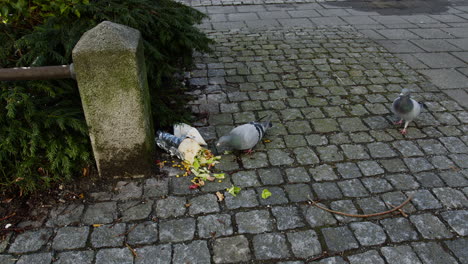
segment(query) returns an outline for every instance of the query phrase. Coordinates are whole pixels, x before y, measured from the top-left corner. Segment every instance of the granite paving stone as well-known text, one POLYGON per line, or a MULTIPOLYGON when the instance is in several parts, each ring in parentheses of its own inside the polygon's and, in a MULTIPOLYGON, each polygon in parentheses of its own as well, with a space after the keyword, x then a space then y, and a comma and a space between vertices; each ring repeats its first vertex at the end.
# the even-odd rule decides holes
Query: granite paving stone
POLYGON ((117 217, 117 206, 116 202, 103 202, 89 205, 86 210, 82 219, 83 224, 107 224, 113 222, 117 217))
POLYGON ((237 213, 235 217, 238 228, 238 233, 261 233, 273 230, 273 220, 270 215, 268 211, 264 210, 252 210, 254 211, 242 212, 237 213))
POLYGON ((307 184, 288 184, 283 186, 285 191, 286 192, 288 197, 291 202, 302 202, 307 201, 314 198, 314 195, 312 194, 310 186, 307 184))
POLYGON ((385 258, 388 263, 392 263, 413 264, 420 264, 422 263, 418 258, 416 254, 411 248, 410 246, 402 245, 403 246, 383 247, 381 248, 381 252, 385 258))
POLYGON ((67 205, 63 204, 53 208, 50 212, 49 218, 46 222, 46 226, 50 227, 57 226, 65 226, 74 223, 78 223, 82 214, 84 210, 84 204, 69 204, 67 205))
POLYGON ((34 253, 36 254, 24 255, 20 256, 17 262, 15 263, 24 264, 47 264, 52 263, 52 261, 53 257, 51 253, 34 253))
POLYGON ((194 215, 202 213, 210 213, 217 212, 219 211, 219 207, 216 195, 212 194, 204 194, 206 195, 201 195, 197 197, 190 200, 188 201, 191 205, 189 208, 189 213, 190 215, 194 215))
POLYGON ((260 260, 269 259, 275 259, 286 258, 290 256, 290 254, 286 243, 286 239, 284 235, 279 233, 264 233, 266 234, 261 234, 254 236, 253 241, 253 245, 255 257, 260 260))
POLYGON ((233 234, 233 229, 231 221, 231 216, 227 214, 212 214, 214 215, 201 216, 197 218, 198 234, 201 238, 206 238, 223 236, 227 236, 233 234))
POLYGON ((135 250, 138 256, 135 260, 135 264, 158 264, 169 263, 171 262, 171 258, 172 250, 171 245, 169 245, 163 244, 165 245, 153 246, 148 246, 137 248, 135 250))
POLYGON ((345 226, 340 227, 328 228, 322 228, 321 231, 325 239, 326 244, 328 248, 331 252, 340 252, 346 250, 355 249, 359 247, 359 245, 355 238, 353 237, 352 232, 345 226))
POLYGON ((182 218, 184 219, 171 220, 159 223, 159 238, 161 242, 178 242, 187 241, 193 239, 196 227, 195 226, 195 219, 191 218, 182 218))
POLYGON ((420 259, 425 263, 445 263, 449 264, 452 263, 456 264, 458 262, 454 258, 441 247, 438 243, 434 242, 430 242, 426 243, 422 242, 413 242, 412 245, 420 259))
POLYGON ((468 205, 468 200, 463 194, 463 193, 455 189, 451 188, 434 188, 432 191, 445 207, 449 209, 456 208, 460 208, 467 207, 468 205))
POLYGON ((196 240, 186 244, 178 244, 174 245, 173 252, 172 263, 210 263, 210 252, 206 241, 196 240))
POLYGON ((355 223, 350 223, 350 227, 359 242, 363 246, 370 246, 382 244, 386 241, 386 236, 384 230, 378 225, 371 222, 353 222, 355 223))
POLYGON ((290 242, 292 251, 295 256, 301 258, 308 258, 319 255, 322 251, 322 249, 316 233, 315 231, 311 230, 305 230, 307 231, 292 232, 287 234, 288 241, 290 242))
POLYGON ((413 223, 424 238, 429 239, 451 238, 453 236, 441 221, 438 217, 430 214, 423 214, 419 215, 411 215, 409 220, 413 223))
POLYGON ((36 251, 38 250, 47 243, 49 239, 52 235, 52 230, 48 229, 41 229, 37 230, 33 230, 27 231, 17 236, 12 243, 8 251, 10 253, 18 254, 23 253, 36 251))
MULTIPOLYGON (((358 211, 351 200, 337 200, 339 201, 334 201, 330 203, 330 208, 333 210, 342 212, 350 214, 358 214, 358 211)), ((342 215, 335 215, 335 218, 340 222, 348 223, 349 222, 358 220, 356 218, 344 216, 342 215)))
POLYGON ((383 259, 379 254, 378 252, 374 250, 370 250, 363 253, 358 254, 354 255, 348 257, 350 264, 383 264, 385 263, 383 259))
POLYGON ((168 198, 162 199, 157 200, 156 204, 155 205, 155 210, 157 217, 162 218, 176 217, 179 216, 183 215, 186 211, 186 206, 185 208, 186 200, 184 197, 170 196, 168 198))
POLYGON ((258 198, 257 200, 257 195, 254 189, 243 189, 240 193, 235 196, 235 197, 230 194, 227 192, 224 193, 226 207, 229 209, 234 209, 244 207, 254 207, 258 205, 259 205, 258 198))
POLYGON ((292 206, 282 207, 278 207, 272 207, 271 211, 274 216, 275 217, 278 230, 283 230, 292 229, 305 226, 305 224, 301 217, 300 212, 297 207, 292 206))
POLYGON ((380 223, 386 231, 389 237, 392 242, 399 242, 417 240, 419 236, 408 220, 405 218, 399 217, 401 218, 391 218, 380 220, 380 223))
POLYGON ((129 232, 127 236, 127 242, 132 245, 144 244, 148 244, 156 242, 158 238, 158 224, 152 221, 147 221, 145 222, 132 225, 134 226, 129 227, 129 232))
POLYGON ((152 210, 153 203, 152 199, 147 201, 131 201, 121 204, 120 203, 118 207, 121 213, 121 218, 123 221, 142 220, 148 218, 148 217, 152 210))
POLYGON ((468 211, 466 210, 459 210, 455 211, 448 211, 441 213, 443 219, 448 222, 449 226, 457 233, 462 236, 466 236, 468 233, 468 211))
POLYGON ((444 241, 444 243, 450 250, 460 261, 461 263, 465 263, 468 259, 468 252, 465 250, 468 245, 468 239, 466 238, 457 238, 459 239, 444 241))
POLYGON ((76 263, 91 264, 94 259, 94 253, 91 249, 86 251, 72 251, 62 252, 57 254, 56 261, 53 263, 62 264, 74 264, 76 263))
POLYGON ((59 251, 64 250, 69 250, 73 249, 82 248, 86 245, 87 238, 89 233, 89 227, 85 226, 83 227, 63 227, 58 230, 55 236, 53 241, 52 248, 59 251))
POLYGON ((96 248, 107 247, 118 247, 123 246, 124 241, 125 237, 124 235, 126 231, 126 224, 122 223, 118 223, 114 225, 103 225, 95 227, 94 228, 91 234, 90 241, 92 246, 96 248))
POLYGON ((113 263, 128 264, 132 264, 133 262, 133 257, 132 253, 129 249, 125 247, 126 248, 111 248, 101 249, 97 251, 95 259, 96 263, 113 263))
POLYGON ((223 238, 216 239, 213 246, 213 250, 214 254, 213 259, 215 263, 245 262, 250 260, 252 256, 249 246, 249 242, 245 236, 238 236, 223 238))

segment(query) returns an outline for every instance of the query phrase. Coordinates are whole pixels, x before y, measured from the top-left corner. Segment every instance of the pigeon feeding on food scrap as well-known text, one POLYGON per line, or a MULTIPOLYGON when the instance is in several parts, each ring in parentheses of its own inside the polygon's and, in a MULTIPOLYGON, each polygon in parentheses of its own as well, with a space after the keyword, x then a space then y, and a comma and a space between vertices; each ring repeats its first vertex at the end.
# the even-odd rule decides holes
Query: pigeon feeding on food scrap
POLYGON ((248 153, 252 153, 252 148, 261 140, 268 128, 272 127, 271 119, 271 115, 266 116, 266 121, 260 122, 261 118, 259 121, 250 122, 246 124, 241 125, 231 130, 228 135, 221 137, 216 145, 218 147, 222 146, 226 146, 236 150, 244 150, 248 153))
POLYGON ((410 98, 410 90, 406 88, 403 89, 398 98, 395 99, 392 105, 392 112, 397 115, 401 119, 393 124, 397 125, 401 125, 405 120, 404 128, 399 132, 403 135, 407 133, 407 128, 408 124, 416 118, 421 112, 421 108, 426 106, 425 105, 414 100, 410 98))

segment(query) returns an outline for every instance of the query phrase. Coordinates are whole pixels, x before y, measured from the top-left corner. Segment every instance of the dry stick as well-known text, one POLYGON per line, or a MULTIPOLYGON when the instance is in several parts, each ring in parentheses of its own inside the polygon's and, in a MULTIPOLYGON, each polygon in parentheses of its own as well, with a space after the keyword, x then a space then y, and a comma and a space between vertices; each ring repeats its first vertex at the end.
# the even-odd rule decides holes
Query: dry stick
POLYGON ((13 213, 9 215, 2 218, 0 218, 0 222, 12 217, 16 215, 16 212, 13 212, 13 213))
POLYGON ((400 209, 408 203, 412 198, 412 196, 411 196, 401 204, 398 206, 397 206, 390 210, 382 212, 370 214, 349 214, 344 212, 336 211, 323 207, 319 205, 315 202, 311 200, 310 201, 312 204, 313 205, 321 209, 331 213, 342 215, 350 217, 361 218, 366 218, 370 217, 379 216, 391 213, 400 209))
MULTIPOLYGON (((409 215, 405 213, 402 209, 398 209, 399 213, 404 217, 407 218, 408 216, 409 215)), ((387 205, 393 208, 397 207, 389 203, 386 203, 387 205)))
POLYGON ((134 256, 134 257, 138 257, 137 253, 136 253, 135 249, 132 248, 129 244, 125 243, 126 246, 131 252, 134 256))

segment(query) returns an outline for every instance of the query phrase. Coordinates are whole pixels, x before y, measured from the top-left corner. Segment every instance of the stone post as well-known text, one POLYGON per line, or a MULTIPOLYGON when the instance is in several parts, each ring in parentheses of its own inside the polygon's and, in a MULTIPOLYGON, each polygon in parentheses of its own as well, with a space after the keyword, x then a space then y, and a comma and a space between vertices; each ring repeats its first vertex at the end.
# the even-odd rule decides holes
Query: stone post
POLYGON ((95 159, 100 177, 149 174, 151 170, 153 155, 155 149, 154 134, 151 119, 150 99, 149 95, 141 34, 138 30, 122 25, 105 21, 85 33, 73 49, 73 59, 78 86, 89 131, 95 159))

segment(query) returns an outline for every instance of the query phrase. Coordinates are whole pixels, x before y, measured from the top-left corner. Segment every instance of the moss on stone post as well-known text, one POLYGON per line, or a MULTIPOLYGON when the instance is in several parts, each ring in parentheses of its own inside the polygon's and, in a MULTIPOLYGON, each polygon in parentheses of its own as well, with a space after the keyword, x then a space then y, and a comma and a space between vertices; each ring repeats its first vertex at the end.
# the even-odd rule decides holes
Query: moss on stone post
POLYGON ((153 129, 151 121, 150 99, 149 95, 141 34, 138 30, 122 25, 105 21, 90 30, 83 35, 73 50, 73 60, 80 94, 89 131, 96 162, 100 176, 117 176, 147 174, 151 172, 153 154, 155 146, 153 129))

